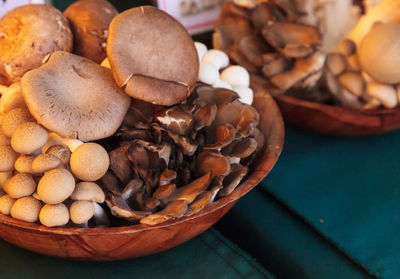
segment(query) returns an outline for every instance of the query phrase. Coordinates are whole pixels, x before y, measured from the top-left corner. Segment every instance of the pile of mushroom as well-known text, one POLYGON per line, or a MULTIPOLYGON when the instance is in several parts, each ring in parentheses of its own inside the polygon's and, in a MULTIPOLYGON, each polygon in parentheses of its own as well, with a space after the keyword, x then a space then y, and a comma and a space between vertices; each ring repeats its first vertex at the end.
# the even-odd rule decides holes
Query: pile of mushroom
MULTIPOLYGON (((152 225, 198 212, 219 197, 229 195, 245 176, 256 151, 263 146, 263 136, 257 128, 259 116, 255 109, 249 105, 240 102, 238 93, 225 88, 215 88, 202 84, 195 84, 199 74, 199 60, 204 61, 205 56, 201 59, 198 43, 197 49, 186 30, 172 17, 152 7, 142 7, 127 11, 115 17, 110 26, 107 50, 109 65, 117 81, 122 85, 127 84, 125 91, 134 98, 122 126, 114 139, 108 140, 110 144, 110 170, 100 182, 107 192, 106 201, 114 216, 124 218, 132 222, 152 225), (138 47, 143 42, 136 39, 143 37, 144 41, 151 42, 152 48, 138 47), (143 35, 141 30, 143 26, 152 31, 143 35), (157 67, 161 62, 165 63, 163 67, 157 67), (119 142, 119 147, 115 148, 115 141, 119 142), (171 63, 163 61, 167 57, 171 63), (122 52, 129 47, 129 52, 122 52), (153 48, 159 50, 154 54, 153 48), (181 46, 177 51, 176 45, 181 46), (162 33, 163 40, 159 39, 162 33)), ((228 59, 219 53, 214 52, 216 58, 212 63, 220 63, 217 69, 228 66, 228 59)), ((248 85, 248 75, 244 85, 248 85)))
POLYGON ((399 105, 400 99, 400 71, 397 69, 400 62, 400 12, 400 2, 391 0, 386 0, 377 5, 369 10, 367 14, 362 17, 358 24, 345 40, 338 45, 337 51, 329 54, 327 60, 327 71, 326 80, 329 88, 341 105, 348 107, 368 109, 382 106, 386 108, 393 108, 399 105))
POLYGON ((217 78, 220 84, 214 88, 198 82, 200 61, 204 61, 220 69, 228 66, 229 58, 222 52, 211 50, 201 59, 197 48, 185 28, 169 15, 153 7, 139 7, 120 14, 106 1, 80 0, 70 6, 63 15, 52 7, 44 5, 30 5, 14 10, 0 20, 0 50, 7 54, 0 61, 0 125, 0 213, 28 222, 39 222, 46 226, 74 226, 93 227, 114 225, 119 223, 107 213, 134 223, 155 224, 198 212, 216 199, 230 194, 239 184, 264 141, 262 134, 257 128, 259 116, 254 108, 239 101, 252 102, 252 92, 249 88, 249 75, 243 68, 227 67, 217 78), (35 52, 22 47, 15 65, 10 41, 19 22, 16 18, 29 11, 29 20, 18 27, 25 32, 20 46, 29 44, 35 52), (42 32, 35 32, 45 23, 44 14, 49 16, 56 26, 42 32), (105 58, 104 67, 97 64, 105 58), (63 40, 67 41, 69 47, 64 47, 63 40), (35 59, 30 58, 31 53, 35 53, 35 59), (236 92, 221 87, 233 88, 236 92))
POLYGON ((305 1, 238 1, 232 2, 228 1, 223 5, 220 17, 216 25, 213 41, 214 47, 227 53, 232 60, 247 69, 251 74, 263 77, 265 85, 273 95, 282 94, 292 88, 309 88, 314 86, 321 76, 325 60, 325 56, 319 49, 322 42, 321 34, 317 27, 309 24, 308 14, 302 10, 306 5, 305 1))
POLYGON ((248 171, 247 167, 255 156, 255 152, 263 146, 263 136, 257 128, 259 116, 254 108, 240 102, 236 93, 225 88, 213 88, 207 85, 198 85, 187 101, 167 108, 155 106, 138 101, 133 102, 128 113, 129 121, 124 123, 117 135, 122 139, 120 146, 110 152, 110 171, 102 180, 103 187, 108 189, 107 203, 115 216, 126 218, 133 222, 140 222, 146 224, 154 224, 196 213, 212 202, 215 198, 229 195, 239 184, 248 171))

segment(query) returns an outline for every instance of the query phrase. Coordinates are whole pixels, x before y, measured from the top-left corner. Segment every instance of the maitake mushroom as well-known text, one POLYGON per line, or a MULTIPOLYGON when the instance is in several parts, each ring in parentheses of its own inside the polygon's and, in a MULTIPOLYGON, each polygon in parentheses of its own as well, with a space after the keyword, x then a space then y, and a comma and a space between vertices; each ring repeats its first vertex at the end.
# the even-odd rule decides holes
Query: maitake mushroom
POLYGON ((106 201, 113 215, 135 222, 152 225, 198 212, 219 197, 227 196, 239 185, 241 180, 247 173, 247 165, 251 163, 255 153, 263 144, 262 135, 257 128, 259 116, 254 108, 240 102, 236 93, 230 90, 199 84, 190 97, 183 103, 170 107, 158 107, 138 101, 132 102, 126 121, 117 134, 121 146, 110 151, 110 171, 101 180, 101 184, 107 192, 106 201))
POLYGON ((216 25, 213 41, 215 47, 226 52, 232 60, 246 68, 250 73, 264 77, 269 90, 273 95, 281 94, 292 88, 312 88, 321 77, 325 59, 325 56, 319 49, 322 42, 322 38, 318 27, 309 24, 313 23, 306 17, 307 12, 303 10, 306 6, 306 1, 290 1, 244 1, 226 2, 222 8, 221 15, 216 25))

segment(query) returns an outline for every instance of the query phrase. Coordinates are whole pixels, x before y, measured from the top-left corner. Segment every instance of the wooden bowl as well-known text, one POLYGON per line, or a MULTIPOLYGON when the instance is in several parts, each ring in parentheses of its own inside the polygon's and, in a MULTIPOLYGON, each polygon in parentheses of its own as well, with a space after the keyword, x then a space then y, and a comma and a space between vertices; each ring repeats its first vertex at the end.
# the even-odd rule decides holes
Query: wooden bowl
POLYGON ((279 109, 271 96, 261 90, 255 97, 255 107, 260 113, 260 129, 265 137, 265 146, 259 153, 259 157, 252 168, 248 177, 233 193, 226 197, 220 199, 193 216, 187 217, 153 226, 143 225, 142 224, 122 227, 98 228, 50 228, 34 223, 23 222, 0 214, 0 237, 9 242, 23 248, 46 255, 78 260, 87 260, 104 261, 125 259, 139 257, 152 254, 166 250, 187 241, 208 229, 230 210, 237 200, 248 192, 260 182, 270 171, 280 155, 284 138, 284 130, 283 121, 279 109))
POLYGON ((280 108, 285 121, 290 124, 305 130, 323 134, 339 136, 355 136, 381 134, 393 131, 400 128, 400 109, 370 109, 366 110, 358 109, 354 109, 337 106, 320 104, 311 102, 288 96, 283 95, 275 98, 280 108))
MULTIPOLYGON (((275 96, 275 100, 279 106, 285 122, 304 130, 322 134, 340 136, 355 136, 381 134, 393 131, 400 128, 400 108, 390 109, 367 109, 367 110, 347 108, 338 106, 328 105, 308 101, 285 95, 275 96)), ((264 88, 268 86, 264 79, 252 74, 251 83, 253 88, 264 88)))

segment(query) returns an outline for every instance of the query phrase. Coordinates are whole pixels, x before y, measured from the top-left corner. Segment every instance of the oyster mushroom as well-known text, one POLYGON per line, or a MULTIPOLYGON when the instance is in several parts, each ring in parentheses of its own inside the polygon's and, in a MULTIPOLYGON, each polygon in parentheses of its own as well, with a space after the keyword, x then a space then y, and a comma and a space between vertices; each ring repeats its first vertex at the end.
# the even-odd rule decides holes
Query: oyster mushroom
POLYGON ((168 14, 156 8, 149 6, 145 6, 128 10, 116 16, 112 21, 110 25, 107 43, 107 54, 115 80, 119 86, 125 86, 126 93, 137 99, 160 105, 171 105, 181 102, 189 96, 198 78, 199 60, 194 43, 184 27, 168 14), (142 46, 151 44, 151 48, 142 46), (151 31, 143 33, 144 29, 151 31))
POLYGON ((212 172, 212 177, 215 177, 220 175, 225 176, 231 171, 229 161, 225 156, 216 151, 212 151, 204 150, 205 151, 200 152, 197 159, 198 173, 201 175, 207 174, 208 172, 212 172))
POLYGON ((113 172, 123 184, 125 184, 129 182, 129 180, 133 178, 132 169, 132 164, 128 156, 128 150, 130 146, 130 144, 125 144, 109 152, 110 164, 110 168, 113 172))
POLYGON ((225 177, 222 184, 223 184, 223 189, 217 193, 219 197, 223 197, 228 195, 233 192, 240 183, 247 173, 248 172, 248 168, 239 164, 233 164, 231 167, 232 171, 225 177))
POLYGON ((121 196, 108 193, 106 200, 106 202, 111 211, 111 213, 115 216, 124 218, 133 221, 137 221, 151 214, 151 212, 145 211, 143 211, 133 210, 121 196))
POLYGON ((81 0, 73 3, 64 11, 64 14, 71 24, 71 29, 74 35, 74 53, 81 56, 87 57, 97 63, 102 62, 106 57, 106 43, 108 31, 108 27, 111 21, 118 13, 114 6, 106 0, 81 0))
POLYGON ((184 215, 187 210, 188 206, 188 202, 185 200, 175 200, 171 202, 165 207, 165 209, 157 213, 149 215, 145 217, 140 220, 140 223, 149 225, 153 225, 167 221, 171 219, 175 219, 184 216, 184 215))
POLYGON ((29 110, 39 123, 63 137, 77 138, 84 141, 89 141, 108 137, 112 135, 121 124, 129 106, 130 99, 115 83, 109 70, 95 63, 88 59, 64 52, 58 51, 51 55, 48 62, 37 69, 31 71, 24 76, 21 82, 23 95, 29 110))
POLYGON ((12 10, 5 15, 0 20, 0 34, 4 34, 0 39, 0 53, 2 53, 0 60, 0 76, 4 76, 10 84, 20 80, 25 73, 40 66, 45 56, 57 50, 72 51, 73 38, 68 21, 59 10, 49 5, 25 5, 12 10))
POLYGON ((219 191, 221 190, 222 186, 214 186, 210 191, 206 191, 201 194, 193 203, 191 203, 185 215, 186 216, 190 216, 195 214, 203 209, 208 205, 213 202, 219 191))

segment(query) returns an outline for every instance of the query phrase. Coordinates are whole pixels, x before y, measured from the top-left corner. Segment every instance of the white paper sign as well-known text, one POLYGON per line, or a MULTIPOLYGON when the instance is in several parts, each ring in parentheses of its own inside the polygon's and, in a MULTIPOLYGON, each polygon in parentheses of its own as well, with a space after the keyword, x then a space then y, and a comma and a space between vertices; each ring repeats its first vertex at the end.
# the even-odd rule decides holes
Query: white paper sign
POLYGON ((175 18, 186 27, 190 34, 196 34, 212 30, 219 16, 221 7, 226 0, 158 0, 158 7, 171 15, 175 18))
POLYGON ((0 18, 6 13, 11 10, 19 6, 30 4, 42 4, 46 2, 45 0, 0 0, 0 18))

